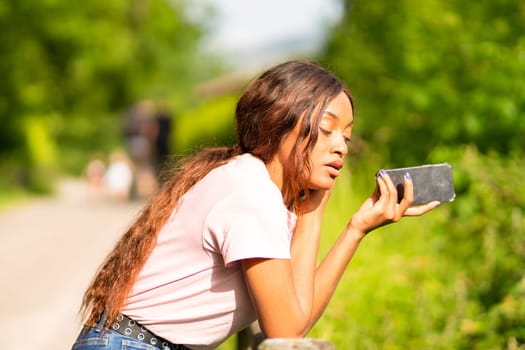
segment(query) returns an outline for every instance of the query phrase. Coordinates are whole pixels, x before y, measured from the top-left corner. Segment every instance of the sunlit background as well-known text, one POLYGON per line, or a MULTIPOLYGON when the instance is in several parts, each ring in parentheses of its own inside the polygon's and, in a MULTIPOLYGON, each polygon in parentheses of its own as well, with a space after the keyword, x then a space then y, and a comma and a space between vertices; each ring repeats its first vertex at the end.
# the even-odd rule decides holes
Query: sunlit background
MULTIPOLYGON (((4 330, 3 349, 69 349, 80 326, 77 312, 84 289, 111 246, 162 182, 162 172, 171 160, 208 146, 235 144, 233 116, 236 101, 248 82, 269 66, 288 59, 315 59, 347 82, 356 101, 355 124, 350 153, 326 214, 321 251, 324 255, 352 213, 374 189, 374 173, 381 168, 448 162, 452 165, 456 198, 428 215, 383 228, 367 237, 348 269, 327 311, 308 336, 330 340, 339 349, 525 349, 525 187, 523 183, 525 140, 525 3, 516 0, 434 1, 296 0, 292 1, 176 0, 130 0, 75 2, 48 0, 5 0, 0 3, 0 242, 0 328, 4 330), (150 138, 138 138, 133 129, 139 119, 150 138)), ((234 349, 236 340, 233 336, 220 349, 234 349)))

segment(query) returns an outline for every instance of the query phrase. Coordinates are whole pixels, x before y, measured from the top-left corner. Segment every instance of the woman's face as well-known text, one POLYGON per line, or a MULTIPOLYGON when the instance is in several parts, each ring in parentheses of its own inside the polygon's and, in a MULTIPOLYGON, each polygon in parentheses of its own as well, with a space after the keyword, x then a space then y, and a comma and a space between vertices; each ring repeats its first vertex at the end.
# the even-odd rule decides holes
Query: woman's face
POLYGON ((320 189, 327 190, 333 187, 335 180, 339 174, 343 164, 343 160, 348 151, 348 143, 351 138, 353 122, 353 110, 348 96, 344 92, 340 92, 327 106, 323 112, 319 127, 319 134, 318 139, 310 154, 311 173, 309 180, 309 185, 311 189, 320 189))

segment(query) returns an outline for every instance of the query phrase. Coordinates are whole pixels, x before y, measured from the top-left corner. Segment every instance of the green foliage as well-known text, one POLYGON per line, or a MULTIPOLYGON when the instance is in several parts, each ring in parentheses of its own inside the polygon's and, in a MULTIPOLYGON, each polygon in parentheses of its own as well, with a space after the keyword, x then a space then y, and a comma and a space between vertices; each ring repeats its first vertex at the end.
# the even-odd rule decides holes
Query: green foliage
POLYGON ((23 128, 24 133, 26 154, 25 162, 25 166, 20 168, 21 173, 19 177, 20 181, 33 190, 33 191, 46 194, 52 192, 52 186, 55 170, 54 166, 57 156, 57 151, 54 143, 49 133, 49 129, 45 124, 47 118, 40 118, 40 116, 28 116, 24 120, 25 124, 23 128))
POLYGON ((187 153, 192 152, 199 148, 211 146, 230 146, 234 144, 236 140, 234 118, 235 107, 238 97, 236 94, 232 94, 223 96, 210 100, 191 108, 177 116, 173 143, 174 145, 175 153, 187 153))
POLYGON ((462 336, 458 338, 458 348, 468 349, 475 348, 504 348, 513 342, 525 344, 524 330, 525 312, 519 304, 523 302, 523 278, 525 278, 525 243, 522 239, 525 235, 525 191, 521 185, 520 175, 525 167, 525 163, 520 156, 511 155, 507 158, 502 158, 496 154, 481 156, 471 146, 463 150, 455 150, 451 153, 462 155, 458 159, 459 200, 452 206, 447 221, 434 230, 446 234, 453 231, 454 239, 447 240, 441 253, 461 265, 463 271, 458 277, 458 281, 464 288, 465 293, 463 302, 469 306, 463 310, 456 310, 470 325, 468 332, 464 329, 462 336), (511 304, 517 307, 510 310, 511 304))
POLYGON ((456 0, 443 2, 432 0, 426 1, 406 0, 391 2, 373 2, 358 0, 347 0, 345 13, 341 23, 334 31, 326 47, 324 62, 347 81, 357 100, 356 132, 368 141, 377 146, 392 164, 409 165, 427 160, 427 156, 436 146, 467 143, 474 144, 483 152, 494 150, 504 153, 525 148, 525 122, 522 114, 525 107, 525 93, 521 86, 521 77, 525 76, 525 3, 517 1, 482 1, 473 3, 456 0))
MULTIPOLYGON (((516 349, 525 347, 524 327, 525 313, 523 307, 525 268, 525 193, 520 176, 525 166, 523 159, 525 123, 522 116, 525 105, 525 96, 518 77, 525 76, 525 5, 515 1, 480 2, 403 0, 395 2, 371 2, 347 0, 343 20, 333 33, 326 48, 324 63, 347 81, 355 97, 357 106, 351 187, 355 196, 363 188, 372 188, 370 174, 381 167, 412 165, 420 163, 449 161, 453 167, 457 198, 421 218, 407 220, 372 234, 362 245, 326 314, 311 334, 332 339, 339 348, 378 349, 516 349)), ((332 216, 343 217, 348 212, 343 199, 334 206, 332 216)))
MULTIPOLYGON (((172 102, 171 108, 178 109, 183 101, 191 100, 188 86, 207 76, 213 66, 198 59, 198 43, 205 27, 188 20, 184 14, 186 3, 160 0, 104 1, 98 0, 80 3, 53 0, 33 1, 6 0, 0 4, 0 74, 2 78, 0 89, 0 160, 9 159, 25 173, 32 173, 32 168, 50 160, 36 159, 46 153, 35 149, 57 149, 51 165, 57 169, 79 172, 93 151, 109 151, 119 144, 122 111, 138 99, 146 97, 172 102)), ((24 182, 15 174, 9 172, 1 175, 14 178, 19 184, 24 182)))
MULTIPOLYGON (((525 310, 523 306, 525 269, 525 193, 519 175, 525 167, 523 160, 519 157, 503 158, 495 154, 482 155, 474 147, 443 148, 430 155, 430 159, 450 159, 453 165, 457 196, 454 202, 444 204, 422 218, 403 219, 400 223, 377 230, 363 241, 326 312, 309 336, 331 340, 340 349, 517 349, 525 344, 524 330, 525 310)), ((328 209, 321 250, 325 253, 343 227, 348 217, 373 189, 373 173, 354 169, 348 177, 339 179, 328 209)))

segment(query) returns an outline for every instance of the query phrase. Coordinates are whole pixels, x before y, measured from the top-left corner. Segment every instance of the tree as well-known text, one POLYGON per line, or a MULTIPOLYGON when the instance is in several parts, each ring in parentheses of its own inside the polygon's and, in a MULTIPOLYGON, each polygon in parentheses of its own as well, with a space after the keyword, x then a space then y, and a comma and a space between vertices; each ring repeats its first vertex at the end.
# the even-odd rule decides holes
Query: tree
POLYGON ((183 11, 187 5, 184 1, 163 1, 159 0, 107 1, 97 0, 81 3, 47 0, 39 1, 19 0, 5 0, 0 6, 0 75, 2 79, 0 86, 0 157, 4 165, 0 170, 18 181, 25 179, 29 186, 40 176, 38 169, 53 167, 59 163, 76 169, 89 150, 111 148, 118 140, 118 120, 123 109, 136 99, 146 96, 167 99, 187 97, 188 85, 206 71, 198 57, 198 42, 205 28, 187 19, 183 11))
MULTIPOLYGON (((438 278, 448 284, 443 290, 443 296, 456 292, 445 309, 432 305, 435 312, 423 315, 432 327, 425 340, 440 343, 437 348, 471 349, 476 348, 518 349, 525 344, 523 299, 524 293, 525 248, 523 242, 525 193, 519 179, 523 169, 525 92, 521 87, 521 77, 525 76, 525 3, 509 0, 470 2, 454 0, 444 2, 435 0, 420 1, 372 2, 360 0, 346 0, 344 16, 327 43, 323 61, 347 81, 356 98, 356 125, 353 132, 372 145, 381 160, 381 166, 396 165, 412 165, 425 162, 453 162, 457 198, 451 205, 440 209, 444 216, 441 221, 426 229, 439 240, 434 247, 445 271, 438 278)), ((407 341, 418 341, 417 337, 411 334, 407 341)), ((378 158, 367 157, 368 162, 378 158)))
POLYGON ((405 0, 393 2, 374 2, 346 0, 343 20, 335 29, 326 47, 324 61, 347 80, 357 100, 356 131, 372 143, 384 145, 383 151, 393 163, 424 162, 431 150, 440 145, 474 143, 483 153, 491 150, 506 153, 513 149, 522 149, 525 145, 525 121, 521 114, 525 107, 525 92, 521 87, 521 77, 525 75, 525 3, 510 0, 467 2, 457 0, 444 2, 432 0, 423 1, 405 0))

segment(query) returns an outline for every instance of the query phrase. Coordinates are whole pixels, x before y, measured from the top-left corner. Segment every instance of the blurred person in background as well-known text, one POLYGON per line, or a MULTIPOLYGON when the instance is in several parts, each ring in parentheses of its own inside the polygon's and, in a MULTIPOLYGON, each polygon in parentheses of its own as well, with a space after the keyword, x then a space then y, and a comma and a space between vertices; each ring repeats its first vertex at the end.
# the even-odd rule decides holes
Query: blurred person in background
POLYGON ((103 196, 105 187, 104 182, 104 178, 106 171, 106 165, 104 153, 98 152, 91 156, 90 160, 86 166, 84 173, 87 181, 88 187, 88 195, 93 198, 99 198, 103 196))
POLYGON ((158 133, 158 125, 155 117, 155 106, 153 102, 149 100, 141 100, 134 104, 125 115, 123 131, 127 150, 134 169, 134 182, 132 190, 132 196, 141 199, 147 198, 157 191, 158 185, 156 174, 156 140, 158 133))
POLYGON ((129 200, 131 193, 133 181, 133 167, 126 153, 121 150, 115 150, 110 155, 110 162, 104 176, 104 185, 106 192, 110 199, 118 201, 125 201, 129 200))
POLYGON ((173 125, 174 123, 172 114, 166 105, 162 104, 159 104, 156 109, 155 120, 157 124, 157 131, 155 139, 155 168, 157 179, 160 182, 169 160, 171 137, 173 130, 173 125))
POLYGON ((82 307, 85 322, 73 349, 78 350, 96 349, 96 344, 104 344, 106 349, 121 349, 123 345, 159 349, 213 349, 233 334, 257 320, 266 338, 305 336, 323 313, 355 251, 367 233, 381 226, 396 222, 405 216, 418 216, 432 210, 439 202, 413 207, 413 185, 409 174, 405 175, 404 199, 398 204, 396 188, 385 171, 378 172, 375 188, 356 213, 351 215, 345 228, 318 265, 318 251, 323 215, 334 184, 343 166, 354 123, 354 101, 346 85, 330 72, 315 63, 303 61, 289 61, 270 68, 252 83, 239 99, 236 110, 238 144, 231 147, 210 148, 201 151, 176 168, 162 188, 149 202, 103 263, 84 295, 82 307))

